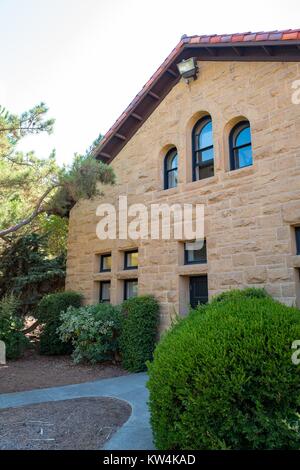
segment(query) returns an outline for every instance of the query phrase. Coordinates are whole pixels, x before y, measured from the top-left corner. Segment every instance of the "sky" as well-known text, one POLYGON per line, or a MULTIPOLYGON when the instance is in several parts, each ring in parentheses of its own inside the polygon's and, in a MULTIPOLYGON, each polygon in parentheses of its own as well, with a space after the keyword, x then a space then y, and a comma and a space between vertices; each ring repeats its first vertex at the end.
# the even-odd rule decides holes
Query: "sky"
POLYGON ((98 135, 106 132, 179 41, 183 34, 218 34, 279 29, 300 28, 300 0, 252 0, 247 3, 240 0, 213 1, 187 0, 0 0, 0 49, 1 53, 0 94, 0 104, 13 113, 20 113, 43 101, 49 108, 49 117, 56 118, 54 134, 29 137, 23 140, 19 150, 35 150, 40 157, 47 157, 54 147, 59 164, 70 164, 75 152, 83 153, 98 135))

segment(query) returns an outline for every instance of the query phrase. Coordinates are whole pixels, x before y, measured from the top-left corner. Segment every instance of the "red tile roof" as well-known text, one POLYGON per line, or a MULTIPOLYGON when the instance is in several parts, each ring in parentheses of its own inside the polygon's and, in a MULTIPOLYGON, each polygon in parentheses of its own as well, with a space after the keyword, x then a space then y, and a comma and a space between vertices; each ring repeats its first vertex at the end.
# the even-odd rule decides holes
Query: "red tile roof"
POLYGON ((254 33, 250 32, 229 34, 217 35, 212 35, 184 37, 182 39, 183 42, 192 44, 199 43, 207 43, 238 42, 270 41, 279 40, 295 40, 300 39, 300 29, 294 30, 289 29, 289 30, 276 31, 264 32, 258 32, 254 33))
MULTIPOLYGON (((151 87, 173 63, 175 58, 177 58, 184 49, 190 45, 194 46, 209 47, 216 45, 216 47, 239 47, 252 45, 257 46, 267 46, 297 44, 300 59, 300 29, 289 30, 262 32, 255 33, 249 32, 217 35, 183 36, 180 41, 165 60, 139 92, 122 114, 104 136, 95 152, 96 156, 102 154, 103 158, 105 155, 105 148, 109 140, 116 136, 120 127, 128 118, 130 114, 134 113, 134 109, 149 92, 151 87)), ((110 161, 115 155, 108 155, 106 160, 110 161)), ((130 139, 125 136, 123 146, 130 139)), ((215 60, 219 60, 216 56, 215 60)))

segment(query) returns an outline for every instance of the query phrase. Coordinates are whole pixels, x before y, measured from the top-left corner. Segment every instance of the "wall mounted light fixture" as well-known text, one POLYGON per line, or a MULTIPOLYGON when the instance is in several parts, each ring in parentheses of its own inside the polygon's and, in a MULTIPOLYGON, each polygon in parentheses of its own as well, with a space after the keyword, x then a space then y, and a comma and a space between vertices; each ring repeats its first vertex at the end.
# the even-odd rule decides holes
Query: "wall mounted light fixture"
POLYGON ((185 60, 184 58, 179 64, 178 62, 177 66, 178 70, 183 79, 188 83, 192 80, 196 80, 198 72, 198 68, 196 60, 197 59, 193 57, 185 60))

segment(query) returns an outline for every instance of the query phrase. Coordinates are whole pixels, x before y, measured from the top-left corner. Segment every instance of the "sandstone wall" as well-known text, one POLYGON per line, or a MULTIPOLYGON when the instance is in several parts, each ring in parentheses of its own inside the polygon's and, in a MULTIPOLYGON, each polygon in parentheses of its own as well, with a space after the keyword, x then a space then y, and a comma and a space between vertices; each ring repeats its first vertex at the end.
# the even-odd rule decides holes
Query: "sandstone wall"
POLYGON ((288 304, 294 304, 298 301, 300 257, 296 255, 293 225, 300 224, 300 105, 292 104, 292 82, 300 78, 300 65, 293 63, 254 63, 201 62, 199 78, 189 86, 179 83, 112 162, 117 178, 117 186, 105 188, 105 196, 97 201, 81 202, 72 211, 70 221, 66 288, 83 292, 87 303, 96 302, 98 298, 99 279, 111 279, 111 297, 114 304, 123 300, 123 279, 138 277, 135 272, 123 271, 123 249, 139 247, 139 293, 153 293, 161 302, 161 329, 167 327, 175 311, 185 312, 188 303, 187 288, 187 275, 208 273, 209 296, 227 289, 248 286, 263 286, 275 297, 288 304), (176 241, 98 241, 95 230, 98 219, 95 212, 98 204, 104 202, 116 203, 120 194, 128 196, 128 203, 178 202, 205 203, 205 234, 207 241, 208 265, 183 266, 183 243, 176 241), (196 120, 207 112, 212 116, 215 158, 215 176, 192 183, 191 130, 196 120), (230 130, 240 117, 249 119, 251 126, 254 165, 250 167, 229 172, 228 134, 230 130), (163 158, 170 145, 177 146, 179 158, 179 183, 177 188, 163 191, 163 158), (111 273, 99 273, 97 253, 112 251, 113 267, 111 273))

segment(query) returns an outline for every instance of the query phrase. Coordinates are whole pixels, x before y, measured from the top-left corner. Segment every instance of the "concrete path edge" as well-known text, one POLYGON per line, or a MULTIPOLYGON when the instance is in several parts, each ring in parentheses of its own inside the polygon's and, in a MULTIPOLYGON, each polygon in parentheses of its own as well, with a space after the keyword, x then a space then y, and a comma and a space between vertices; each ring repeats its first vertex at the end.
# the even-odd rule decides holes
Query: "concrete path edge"
POLYGON ((127 421, 107 442, 104 447, 105 450, 154 450, 154 446, 150 424, 150 417, 147 404, 148 398, 148 392, 146 386, 147 378, 147 374, 143 373, 138 373, 96 381, 50 388, 4 394, 0 394, 0 409, 23 406, 31 404, 87 397, 111 397, 126 401, 132 406, 132 413, 127 421))

